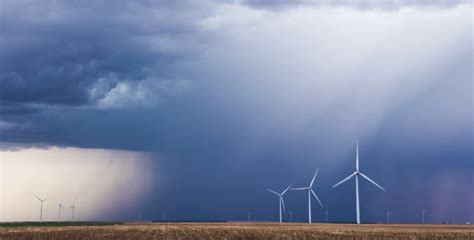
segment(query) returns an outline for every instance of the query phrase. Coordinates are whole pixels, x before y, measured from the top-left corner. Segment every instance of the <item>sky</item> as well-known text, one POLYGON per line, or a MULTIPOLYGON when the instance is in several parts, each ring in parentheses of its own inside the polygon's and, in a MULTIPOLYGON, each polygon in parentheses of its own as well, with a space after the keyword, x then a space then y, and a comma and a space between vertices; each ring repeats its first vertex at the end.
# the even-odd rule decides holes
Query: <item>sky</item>
MULTIPOLYGON (((366 182, 360 182, 362 222, 384 222, 386 210, 391 210, 391 222, 420 223, 422 210, 426 209, 426 221, 432 223, 448 222, 461 223, 474 220, 473 63, 473 17, 471 1, 222 1, 120 1, 114 4, 98 1, 0 1, 0 221, 36 221, 39 217, 39 203, 33 195, 54 196, 45 203, 44 220, 57 220, 59 202, 69 205, 76 201, 79 220, 136 220, 139 214, 146 220, 168 219, 175 220, 246 220, 250 210, 253 220, 274 221, 278 220, 278 199, 265 189, 281 191, 291 184, 296 187, 307 185, 315 171, 319 169, 314 189, 325 207, 313 206, 313 220, 323 221, 326 209, 330 221, 355 222, 355 189, 353 180, 333 190, 332 185, 353 172, 355 167, 355 141, 360 141, 360 170, 388 190, 383 192, 366 182)), ((284 220, 293 212, 293 221, 307 221, 307 199, 304 193, 292 191, 284 196, 287 209, 284 220)))

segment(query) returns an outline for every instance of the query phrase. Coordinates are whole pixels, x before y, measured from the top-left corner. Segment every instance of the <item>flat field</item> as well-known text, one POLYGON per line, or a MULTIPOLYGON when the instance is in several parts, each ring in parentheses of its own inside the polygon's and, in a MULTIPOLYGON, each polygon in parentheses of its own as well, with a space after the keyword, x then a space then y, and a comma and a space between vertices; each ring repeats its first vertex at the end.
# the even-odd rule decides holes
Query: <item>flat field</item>
POLYGON ((352 224, 315 224, 293 223, 241 222, 202 223, 130 223, 110 225, 96 224, 76 226, 53 226, 53 224, 42 226, 35 225, 29 226, 19 224, 15 225, 0 225, 0 239, 427 239, 474 239, 474 225, 441 225, 371 224, 356 225, 352 224))

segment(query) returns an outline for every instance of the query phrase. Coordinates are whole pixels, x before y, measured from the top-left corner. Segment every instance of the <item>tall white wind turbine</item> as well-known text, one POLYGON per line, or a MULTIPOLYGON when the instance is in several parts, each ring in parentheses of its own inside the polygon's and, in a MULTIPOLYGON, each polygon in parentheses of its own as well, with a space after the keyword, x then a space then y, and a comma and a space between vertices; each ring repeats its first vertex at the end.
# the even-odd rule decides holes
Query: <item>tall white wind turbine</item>
POLYGON ((283 196, 291 187, 291 185, 289 185, 282 193, 278 193, 270 189, 266 189, 270 192, 278 196, 279 198, 279 222, 282 223, 282 207, 284 212, 285 210, 286 212, 285 207, 283 196))
POLYGON ((308 222, 310 223, 312 222, 311 213, 311 195, 313 195, 316 199, 322 208, 323 206, 323 205, 319 199, 316 194, 312 189, 315 179, 318 173, 319 169, 317 169, 308 187, 293 188, 290 190, 299 190, 308 191, 308 222))
POLYGON ((40 223, 42 223, 43 206, 43 202, 44 202, 49 199, 53 197, 52 196, 43 199, 36 195, 35 196, 40 202, 40 223))
POLYGON ((363 177, 364 178, 368 181, 376 186, 382 190, 385 191, 385 189, 378 184, 367 176, 360 172, 359 169, 359 149, 358 140, 356 143, 356 168, 355 172, 350 175, 333 186, 333 188, 334 188, 347 181, 354 177, 355 177, 356 195, 356 218, 357 224, 360 224, 360 214, 359 195, 359 176, 363 177))

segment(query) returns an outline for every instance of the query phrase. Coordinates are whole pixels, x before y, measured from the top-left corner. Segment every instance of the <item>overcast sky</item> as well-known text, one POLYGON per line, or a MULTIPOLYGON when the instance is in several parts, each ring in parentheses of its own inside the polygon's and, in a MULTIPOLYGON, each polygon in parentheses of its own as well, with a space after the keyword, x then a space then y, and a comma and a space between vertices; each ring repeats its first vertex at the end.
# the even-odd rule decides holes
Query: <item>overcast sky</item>
MULTIPOLYGON (((355 166, 355 140, 360 142, 361 170, 388 190, 384 193, 366 182, 361 183, 362 222, 385 221, 385 211, 390 208, 392 222, 420 222, 422 209, 427 209, 427 222, 460 222, 474 221, 473 95, 473 30, 472 3, 468 1, 342 1, 230 1, 119 1, 115 3, 96 1, 7 1, 0 2, 0 137, 1 221, 36 220, 39 205, 31 194, 54 195, 45 212, 49 220, 56 220, 56 203, 77 201, 81 219, 115 220, 136 217, 140 210, 144 219, 158 219, 166 212, 169 219, 196 220, 244 220, 251 209, 254 220, 277 220, 278 200, 266 188, 282 191, 287 185, 303 186, 309 182, 315 170, 320 169, 315 188, 325 207, 314 206, 314 219, 322 221, 326 208, 332 221, 355 221, 354 181, 335 189, 330 187, 352 172, 355 166), (107 194, 98 194, 84 186, 93 186, 107 194), (122 191, 127 191, 127 198, 120 200, 122 191)), ((286 202, 296 221, 307 221, 306 198, 302 192, 289 192, 286 202)))

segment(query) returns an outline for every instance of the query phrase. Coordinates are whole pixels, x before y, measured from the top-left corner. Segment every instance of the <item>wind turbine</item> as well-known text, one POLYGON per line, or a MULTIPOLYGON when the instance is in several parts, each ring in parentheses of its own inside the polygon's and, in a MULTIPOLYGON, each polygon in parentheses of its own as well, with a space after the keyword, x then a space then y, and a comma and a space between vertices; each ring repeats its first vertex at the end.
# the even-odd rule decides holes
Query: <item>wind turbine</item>
POLYGON ((51 195, 50 197, 43 199, 41 198, 35 194, 35 196, 40 202, 41 203, 40 208, 40 223, 42 223, 42 219, 43 207, 43 202, 53 197, 51 195))
POLYGON ((75 218, 75 213, 77 210, 75 204, 76 204, 76 200, 74 200, 73 205, 67 209, 71 209, 72 211, 71 223, 72 221, 73 223, 75 219, 74 216, 75 218))
POLYGON ((285 211, 285 206, 283 198, 283 196, 291 187, 291 185, 289 185, 282 193, 278 193, 270 189, 266 189, 270 192, 278 196, 279 198, 279 222, 282 223, 282 208, 283 206, 283 211, 285 211))
POLYGON ((312 222, 311 215, 311 194, 314 196, 322 208, 323 206, 323 205, 319 199, 316 194, 312 189, 315 179, 319 170, 320 169, 317 169, 308 187, 293 188, 290 190, 304 190, 308 191, 308 222, 310 223, 312 222))
POLYGON ((425 216, 426 210, 424 210, 426 209, 422 210, 422 224, 425 224, 425 216))
POLYGON ((387 224, 390 224, 390 216, 392 213, 388 210, 386 211, 387 217, 387 224))
POLYGON ((360 224, 360 214, 359 195, 359 176, 363 177, 364 178, 382 190, 385 191, 385 189, 378 184, 367 176, 360 172, 359 169, 359 148, 358 141, 356 141, 356 167, 355 172, 350 175, 333 186, 333 188, 334 188, 345 182, 349 180, 355 176, 356 196, 356 218, 357 224, 360 224))
POLYGON ((329 212, 328 208, 325 213, 325 219, 327 223, 328 221, 328 210, 329 212))
POLYGON ((293 211, 289 212, 290 216, 290 222, 292 222, 293 212, 291 212, 293 211))
POLYGON ((251 218, 251 213, 253 212, 249 211, 247 214, 247 221, 249 222, 251 218))
POLYGON ((61 201, 58 205, 58 223, 62 222, 61 221, 61 210, 65 210, 62 204, 62 203, 61 201))

